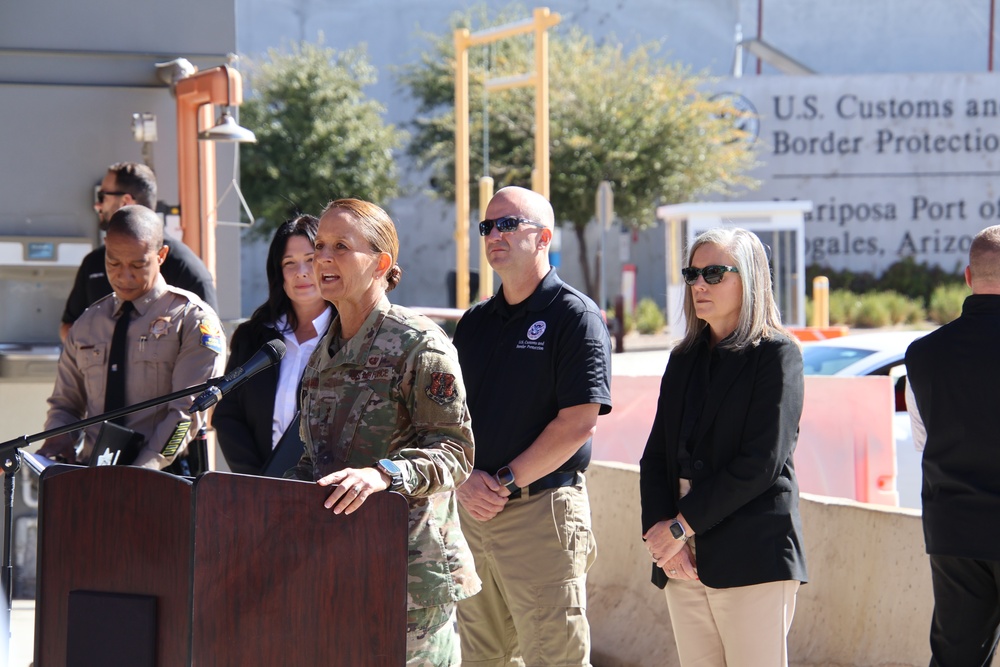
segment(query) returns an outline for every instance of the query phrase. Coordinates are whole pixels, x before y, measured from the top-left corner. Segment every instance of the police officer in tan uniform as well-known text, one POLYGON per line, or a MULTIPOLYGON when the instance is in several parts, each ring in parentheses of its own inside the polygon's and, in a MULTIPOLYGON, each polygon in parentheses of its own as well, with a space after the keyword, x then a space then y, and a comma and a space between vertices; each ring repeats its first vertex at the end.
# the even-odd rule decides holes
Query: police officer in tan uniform
MULTIPOLYGON (((117 211, 110 220, 106 240, 106 272, 114 292, 91 305, 70 329, 59 361, 55 388, 50 398, 45 430, 53 429, 106 411, 105 394, 114 331, 120 318, 129 316, 126 337, 124 405, 132 405, 206 382, 224 371, 226 342, 216 313, 193 293, 167 285, 159 270, 168 250, 163 244, 163 224, 155 213, 142 205, 129 205, 117 211)), ((186 451, 187 445, 205 422, 205 415, 188 413, 193 395, 125 416, 123 425, 145 438, 134 465, 162 469, 186 451)), ((88 463, 99 428, 94 425, 86 430, 82 450, 77 451, 78 434, 72 432, 47 439, 38 453, 81 463, 88 463)))

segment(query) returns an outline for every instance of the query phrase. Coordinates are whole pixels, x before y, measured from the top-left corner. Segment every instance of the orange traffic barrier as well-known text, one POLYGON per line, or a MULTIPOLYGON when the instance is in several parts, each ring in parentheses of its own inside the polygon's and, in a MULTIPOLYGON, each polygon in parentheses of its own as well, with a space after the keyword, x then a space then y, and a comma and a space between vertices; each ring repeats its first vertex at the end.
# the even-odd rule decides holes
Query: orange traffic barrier
POLYGON ((818 341, 845 336, 850 332, 848 326, 831 326, 827 327, 792 327, 788 330, 802 342, 818 341))

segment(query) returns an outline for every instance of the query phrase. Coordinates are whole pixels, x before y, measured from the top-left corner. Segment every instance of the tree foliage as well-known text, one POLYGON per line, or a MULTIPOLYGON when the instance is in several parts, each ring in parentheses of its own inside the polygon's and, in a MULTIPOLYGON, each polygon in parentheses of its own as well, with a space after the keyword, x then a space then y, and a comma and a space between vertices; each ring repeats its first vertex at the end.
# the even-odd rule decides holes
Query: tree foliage
MULTIPOLYGON (((557 219, 573 226, 580 241, 580 253, 588 292, 594 293, 583 230, 594 216, 596 190, 602 179, 613 182, 616 218, 629 227, 642 228, 655 224, 655 206, 686 201, 711 193, 730 193, 756 184, 745 174, 755 163, 755 156, 734 119, 742 115, 727 99, 713 99, 701 90, 704 80, 689 73, 685 68, 658 58, 658 44, 642 44, 626 52, 622 45, 609 42, 599 44, 576 27, 564 30, 550 30, 550 192, 557 219)), ((533 162, 534 94, 532 87, 491 93, 483 104, 484 80, 532 71, 533 36, 508 40, 469 50, 471 172, 477 181, 484 159, 483 127, 488 116, 489 175, 494 178, 496 188, 514 184, 530 187, 533 162)), ((473 31, 523 18, 530 13, 514 5, 491 17, 485 5, 454 16, 447 35, 429 36, 430 46, 417 63, 401 70, 400 79, 419 103, 414 136, 407 150, 432 172, 432 189, 442 197, 454 197, 454 29, 466 27, 473 31)), ((471 201, 476 201, 477 184, 469 183, 471 201)))
POLYGON ((247 70, 248 96, 242 107, 241 123, 256 133, 258 143, 241 145, 241 181, 248 204, 259 222, 254 228, 262 235, 269 235, 281 222, 301 212, 316 214, 333 198, 357 197, 382 203, 398 194, 398 182, 393 151, 402 147, 407 134, 383 121, 384 106, 366 97, 363 88, 376 82, 376 72, 361 49, 338 52, 321 44, 301 43, 288 52, 271 49, 261 62, 251 60, 247 70))

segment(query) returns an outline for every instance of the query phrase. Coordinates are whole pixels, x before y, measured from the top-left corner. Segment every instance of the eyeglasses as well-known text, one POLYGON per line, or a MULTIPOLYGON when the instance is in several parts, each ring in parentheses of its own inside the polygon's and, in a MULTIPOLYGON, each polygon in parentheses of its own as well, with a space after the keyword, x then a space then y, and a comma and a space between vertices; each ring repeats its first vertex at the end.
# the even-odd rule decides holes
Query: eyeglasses
POLYGON ((123 196, 129 193, 118 191, 110 191, 98 190, 96 194, 96 198, 98 203, 103 203, 105 196, 123 196))
POLYGON ((484 237, 489 235, 495 225, 500 233, 516 231, 520 224, 527 224, 542 228, 546 226, 542 224, 519 216, 505 216, 495 219, 488 219, 484 220, 479 223, 479 234, 484 237))
POLYGON ((694 285, 697 281, 699 276, 702 276, 707 284, 714 285, 720 283, 727 272, 739 273, 737 267, 721 265, 711 265, 703 268, 689 267, 683 268, 681 271, 684 281, 689 285, 694 285))

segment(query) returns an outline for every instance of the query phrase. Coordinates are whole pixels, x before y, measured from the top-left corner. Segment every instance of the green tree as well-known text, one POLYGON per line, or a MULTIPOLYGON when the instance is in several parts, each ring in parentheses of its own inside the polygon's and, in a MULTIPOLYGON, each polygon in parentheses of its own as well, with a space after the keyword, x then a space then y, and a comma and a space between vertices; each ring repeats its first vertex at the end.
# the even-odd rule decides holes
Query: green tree
POLYGON ((251 210, 261 221, 254 227, 260 235, 269 235, 281 222, 300 212, 317 213, 333 198, 354 196, 382 203, 398 194, 398 182, 393 151, 402 147, 407 134, 382 120, 385 107, 365 96, 363 88, 376 82, 376 73, 362 50, 336 51, 321 44, 301 43, 287 53, 271 49, 260 63, 252 60, 247 68, 248 98, 242 106, 241 122, 256 133, 258 143, 241 145, 241 183, 251 210))
MULTIPOLYGON (((638 229, 654 224, 656 205, 686 201, 710 193, 727 194, 756 183, 744 174, 755 164, 755 156, 734 118, 744 115, 725 99, 713 99, 701 91, 705 79, 691 75, 684 67, 659 59, 657 44, 641 44, 627 53, 620 44, 598 43, 578 29, 558 30, 550 31, 550 117, 551 199, 558 220, 571 224, 579 240, 580 260, 588 293, 595 292, 584 231, 594 216, 595 194, 601 180, 613 182, 616 214, 624 224, 638 229)), ((470 94, 471 172, 477 175, 483 162, 483 121, 488 117, 489 172, 497 188, 514 184, 530 187, 533 162, 534 90, 517 89, 491 94, 482 105, 484 79, 531 71, 532 37, 517 38, 470 50, 470 94)), ((454 197, 454 51, 452 31, 445 35, 427 37, 432 44, 416 64, 401 69, 400 80, 419 103, 414 136, 407 151, 432 172, 432 189, 442 197, 454 197)), ((526 17, 529 12, 515 5, 491 17, 484 5, 453 17, 451 28, 467 27, 472 31, 526 17)), ((476 201, 476 183, 469 183, 472 201, 476 201)))

